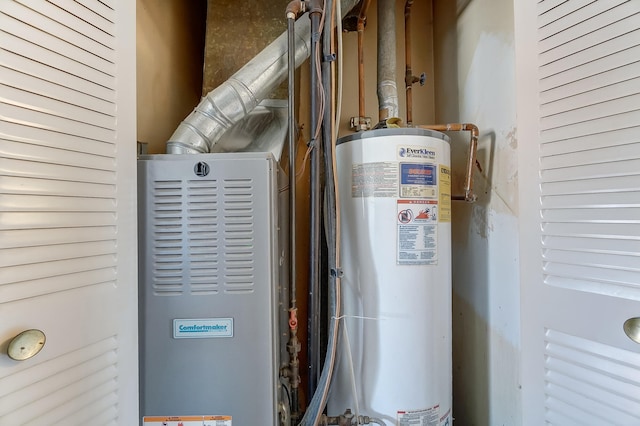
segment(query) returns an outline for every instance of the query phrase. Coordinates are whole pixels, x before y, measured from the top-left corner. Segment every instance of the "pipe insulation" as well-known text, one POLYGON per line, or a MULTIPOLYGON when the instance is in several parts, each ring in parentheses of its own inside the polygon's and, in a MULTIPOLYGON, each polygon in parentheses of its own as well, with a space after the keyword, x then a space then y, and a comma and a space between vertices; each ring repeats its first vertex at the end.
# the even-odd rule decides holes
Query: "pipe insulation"
MULTIPOLYGON (((180 124, 167 143, 166 152, 172 154, 208 153, 225 132, 242 119, 275 89, 287 76, 287 54, 288 50, 287 31, 286 31, 222 84, 207 94, 196 107, 180 124)), ((295 24, 295 66, 299 67, 310 55, 310 21, 308 17, 297 20, 295 24)), ((357 4, 359 0, 341 0, 343 16, 357 4)))
POLYGON ((379 122, 394 117, 399 117, 398 98, 398 94, 396 80, 396 23, 395 25, 396 14, 395 10, 396 4, 396 0, 378 0, 377 6, 378 20, 377 53, 378 57, 377 66, 377 89, 379 108, 379 122))

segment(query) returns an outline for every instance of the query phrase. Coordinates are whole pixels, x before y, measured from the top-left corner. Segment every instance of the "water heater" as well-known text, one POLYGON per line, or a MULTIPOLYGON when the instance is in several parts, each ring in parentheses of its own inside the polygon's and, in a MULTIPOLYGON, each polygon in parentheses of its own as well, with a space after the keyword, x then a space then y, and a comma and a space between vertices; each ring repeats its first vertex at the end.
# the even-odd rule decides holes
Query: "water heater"
POLYGON ((437 132, 413 128, 377 129, 340 138, 336 151, 338 168, 342 226, 342 305, 341 334, 338 347, 338 361, 329 398, 329 414, 338 415, 348 408, 359 414, 381 419, 388 425, 451 425, 452 388, 451 297, 451 202, 450 149, 448 136, 437 132))

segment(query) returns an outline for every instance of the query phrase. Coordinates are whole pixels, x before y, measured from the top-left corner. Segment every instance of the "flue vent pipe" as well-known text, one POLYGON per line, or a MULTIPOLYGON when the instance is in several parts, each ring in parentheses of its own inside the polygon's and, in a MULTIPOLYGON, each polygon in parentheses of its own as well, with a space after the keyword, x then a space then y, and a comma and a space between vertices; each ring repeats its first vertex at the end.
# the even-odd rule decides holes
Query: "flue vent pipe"
MULTIPOLYGON (((192 112, 180 124, 167 143, 167 154, 208 153, 225 132, 249 113, 279 85, 287 76, 287 33, 286 31, 226 81, 205 96, 192 112)), ((307 17, 297 20, 295 24, 296 41, 295 46, 295 67, 300 66, 310 55, 310 21, 307 17)), ((357 4, 358 0, 341 0, 342 11, 348 12, 357 4)))
POLYGON ((395 20, 396 14, 395 10, 396 4, 396 0, 378 0, 377 6, 378 18, 378 34, 377 41, 378 45, 377 78, 377 89, 379 108, 379 121, 384 121, 390 118, 399 117, 398 100, 398 94, 396 80, 396 29, 395 20))

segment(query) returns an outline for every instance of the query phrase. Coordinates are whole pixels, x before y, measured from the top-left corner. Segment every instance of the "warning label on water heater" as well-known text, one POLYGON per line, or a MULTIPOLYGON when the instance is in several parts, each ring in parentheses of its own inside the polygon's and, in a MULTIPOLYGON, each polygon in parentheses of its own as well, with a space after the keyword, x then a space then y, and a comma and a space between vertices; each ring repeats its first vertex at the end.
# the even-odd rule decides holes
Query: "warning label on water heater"
POLYGON ((439 214, 437 200, 397 200, 397 265, 437 265, 437 223, 439 214))
POLYGON ((375 163, 352 164, 352 197, 398 197, 398 163, 392 162, 379 162, 375 163))
POLYGON ((423 410, 397 411, 397 424, 400 426, 440 426, 439 405, 423 410))
POLYGON ((438 220, 441 222, 451 222, 451 171, 449 167, 440 164, 439 169, 439 198, 440 214, 438 220))

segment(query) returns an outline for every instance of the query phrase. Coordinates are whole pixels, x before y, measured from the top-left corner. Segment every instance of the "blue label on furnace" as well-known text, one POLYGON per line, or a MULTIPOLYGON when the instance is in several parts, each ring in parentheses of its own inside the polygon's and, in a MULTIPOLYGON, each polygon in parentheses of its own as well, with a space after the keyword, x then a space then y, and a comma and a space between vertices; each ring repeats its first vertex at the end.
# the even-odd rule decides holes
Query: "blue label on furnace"
POLYGON ((207 319, 173 319, 173 338, 208 338, 229 337, 233 337, 233 318, 211 318, 207 319))
POLYGON ((401 185, 436 185, 437 168, 435 164, 415 163, 401 163, 401 185))

